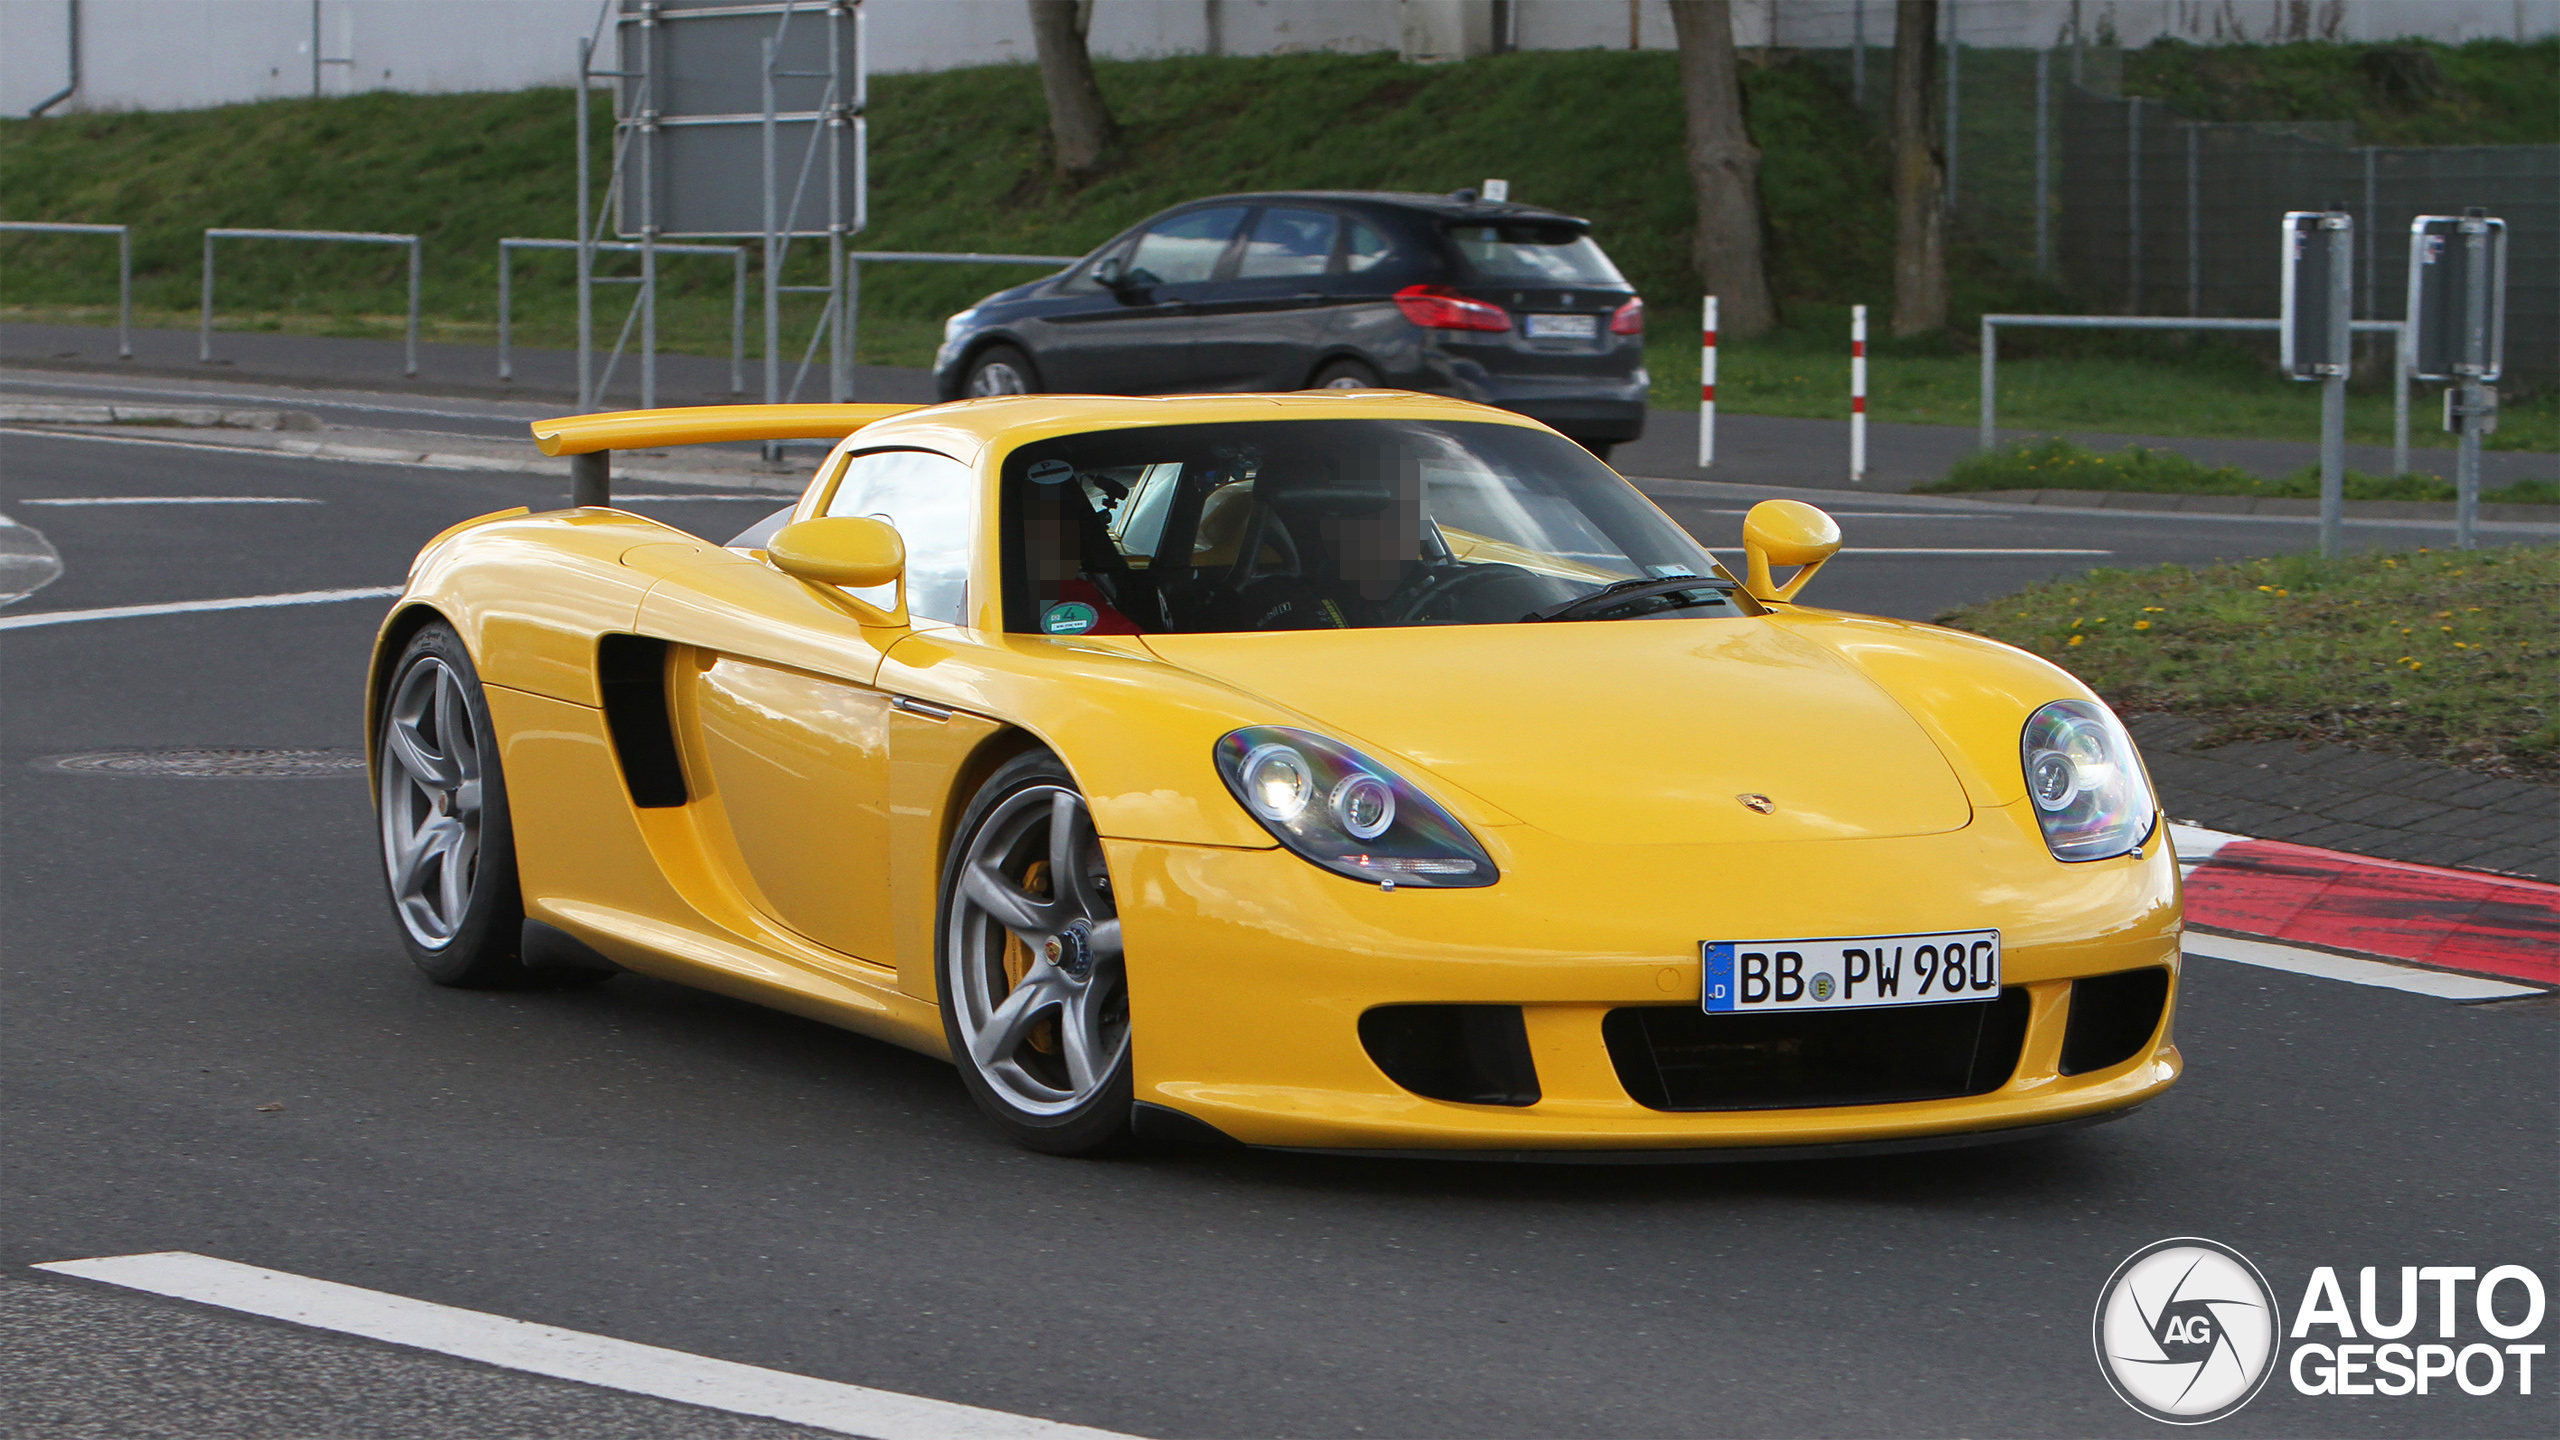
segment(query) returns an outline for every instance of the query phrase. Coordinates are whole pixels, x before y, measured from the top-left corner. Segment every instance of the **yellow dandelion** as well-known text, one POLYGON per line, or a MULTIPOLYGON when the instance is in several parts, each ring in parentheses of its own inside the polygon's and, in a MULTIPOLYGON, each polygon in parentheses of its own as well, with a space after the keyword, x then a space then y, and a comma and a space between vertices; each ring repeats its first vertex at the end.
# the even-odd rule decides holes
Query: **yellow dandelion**
POLYGON ((2134 623, 2134 628, 2138 630, 2147 630, 2152 628, 2152 622, 2148 620, 2139 620, 2134 623))
POLYGON ((2076 647, 2081 645, 2086 637, 2083 635, 2075 634, 2070 637, 2068 641, 2068 646, 2072 647, 2076 647))
POLYGON ((2274 593, 2274 587, 2262 584, 2256 587, 2259 592, 2274 593))

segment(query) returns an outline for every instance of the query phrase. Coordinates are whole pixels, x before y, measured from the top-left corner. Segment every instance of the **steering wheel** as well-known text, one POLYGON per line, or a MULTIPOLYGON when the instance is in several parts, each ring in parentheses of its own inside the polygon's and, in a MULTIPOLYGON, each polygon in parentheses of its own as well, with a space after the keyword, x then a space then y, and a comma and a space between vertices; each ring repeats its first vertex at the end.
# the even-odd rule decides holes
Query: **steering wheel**
MULTIPOLYGON (((1497 561, 1429 568, 1386 601, 1382 608, 1387 626, 1413 625, 1427 610, 1498 583, 1538 582, 1539 576, 1526 568, 1497 561)), ((1456 619, 1454 610, 1443 618, 1456 619)))
POLYGON ((1287 524, 1272 516, 1255 535, 1250 519, 1238 539, 1237 557, 1221 581, 1221 588, 1232 594, 1240 594, 1250 584, 1277 577, 1304 577, 1305 570, 1295 538, 1287 524), (1277 568, 1266 570, 1258 568, 1260 553, 1266 547, 1282 552, 1277 568))

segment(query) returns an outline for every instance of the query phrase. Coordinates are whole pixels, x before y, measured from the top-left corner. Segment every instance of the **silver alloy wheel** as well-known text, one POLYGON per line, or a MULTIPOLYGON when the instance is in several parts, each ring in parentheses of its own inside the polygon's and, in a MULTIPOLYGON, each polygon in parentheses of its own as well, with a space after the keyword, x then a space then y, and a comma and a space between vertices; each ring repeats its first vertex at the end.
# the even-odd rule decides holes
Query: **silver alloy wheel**
POLYGON ((1325 383, 1321 388, 1345 390, 1362 390, 1374 388, 1375 383, 1356 375, 1345 374, 1336 376, 1325 383))
POLYGON ((484 804, 483 773, 476 728, 464 677, 442 659, 425 654, 402 674, 384 712, 380 760, 378 815, 394 907, 413 940, 430 951, 449 944, 464 922, 477 878, 484 804))
POLYGON ((1029 1116, 1057 1116, 1078 1109, 1109 1083, 1128 1049, 1129 1022, 1120 928, 1094 829, 1081 796, 1067 786, 1035 783, 1009 796, 976 829, 962 863, 948 921, 946 995, 969 1063, 1007 1107, 1029 1116))
POLYGON ((1029 393, 1029 388, 1022 374, 1013 366, 1002 361, 991 361, 977 368, 969 377, 968 392, 973 397, 1003 395, 1017 395, 1029 393))

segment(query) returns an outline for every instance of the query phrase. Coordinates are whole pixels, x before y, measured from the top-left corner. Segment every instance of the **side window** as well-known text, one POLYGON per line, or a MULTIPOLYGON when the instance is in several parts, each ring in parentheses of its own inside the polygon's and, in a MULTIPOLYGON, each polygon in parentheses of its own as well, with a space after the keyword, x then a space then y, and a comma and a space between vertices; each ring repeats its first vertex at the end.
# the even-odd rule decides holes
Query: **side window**
POLYGON ((1187 212, 1158 223, 1139 239, 1128 260, 1125 273, 1137 280, 1143 271, 1156 285, 1194 283, 1209 279, 1246 213, 1242 207, 1219 207, 1187 212))
POLYGON ((1347 270, 1351 273, 1361 273, 1383 266, 1393 255, 1392 247, 1386 238, 1366 222, 1355 218, 1350 223, 1347 270))
MULTIPOLYGON (((884 519, 899 531, 907 552, 908 607, 913 616, 955 624, 965 624, 966 587, 977 492, 976 475, 967 465, 939 454, 912 450, 888 450, 854 456, 825 509, 828 516, 868 516, 884 519)), ((894 591, 886 587, 854 593, 883 607, 893 602, 894 591)))
POLYGON ((1275 208, 1264 210, 1255 221, 1237 271, 1238 278, 1251 278, 1322 275, 1330 268, 1339 221, 1329 212, 1301 209, 1275 208))

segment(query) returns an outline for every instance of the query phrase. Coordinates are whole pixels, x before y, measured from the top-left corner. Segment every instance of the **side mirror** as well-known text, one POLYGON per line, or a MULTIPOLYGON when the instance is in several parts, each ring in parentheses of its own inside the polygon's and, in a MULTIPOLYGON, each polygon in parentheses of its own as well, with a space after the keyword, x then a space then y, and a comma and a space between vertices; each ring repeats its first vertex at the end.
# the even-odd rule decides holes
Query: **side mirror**
POLYGON ((1090 273, 1095 282, 1106 289, 1116 291, 1122 288, 1125 282, 1122 257, 1114 255, 1098 261, 1090 273))
POLYGON ((764 548, 769 562, 785 573, 812 584, 846 590, 866 590, 894 584, 898 587, 893 605, 885 609, 856 595, 838 595, 865 624, 892 626, 908 625, 903 576, 907 556, 898 530, 884 521, 866 517, 829 517, 790 524, 773 533, 764 548))
POLYGON ((1791 601, 1819 569, 1839 551, 1842 537, 1834 519, 1814 506, 1791 500, 1768 500, 1755 505, 1745 518, 1744 539, 1747 562, 1746 590, 1756 599, 1774 602, 1791 601), (1800 567, 1782 587, 1771 580, 1771 565, 1800 567))

